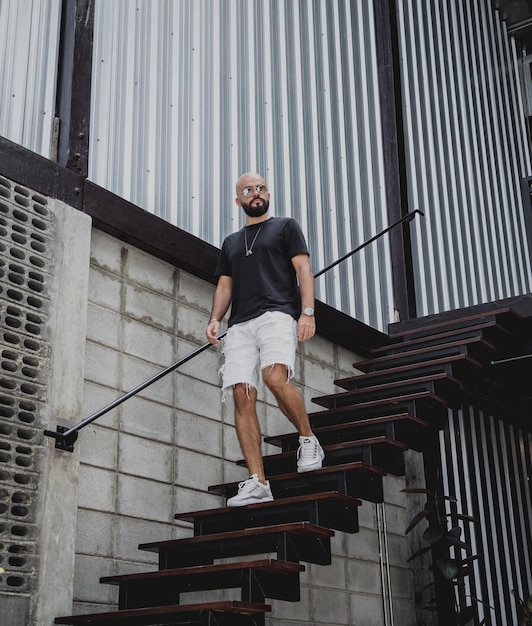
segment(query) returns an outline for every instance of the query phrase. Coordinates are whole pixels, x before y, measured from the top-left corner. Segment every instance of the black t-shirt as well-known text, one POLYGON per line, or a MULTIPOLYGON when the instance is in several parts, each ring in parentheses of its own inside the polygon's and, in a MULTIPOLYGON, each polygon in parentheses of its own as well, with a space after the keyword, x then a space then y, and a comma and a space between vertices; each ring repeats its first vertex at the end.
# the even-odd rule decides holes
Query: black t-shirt
POLYGON ((290 259, 299 254, 309 254, 304 236, 298 223, 292 218, 271 217, 266 221, 246 227, 226 237, 223 243, 216 270, 216 276, 226 275, 232 277, 232 302, 229 326, 255 318, 267 311, 283 311, 298 320, 300 312, 300 301, 296 273, 290 259), (252 248, 252 254, 246 256, 246 238, 248 250, 252 248))

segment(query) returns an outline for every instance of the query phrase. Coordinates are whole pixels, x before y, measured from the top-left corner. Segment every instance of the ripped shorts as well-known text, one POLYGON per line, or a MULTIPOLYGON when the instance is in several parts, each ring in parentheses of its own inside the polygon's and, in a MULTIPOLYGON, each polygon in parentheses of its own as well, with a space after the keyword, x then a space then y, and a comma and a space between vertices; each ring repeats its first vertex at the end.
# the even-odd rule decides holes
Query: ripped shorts
POLYGON ((238 383, 244 383, 249 387, 258 388, 261 371, 267 367, 277 364, 285 365, 288 370, 288 380, 293 377, 297 342, 297 321, 286 313, 275 311, 267 312, 252 320, 233 325, 229 328, 223 344, 224 364, 220 370, 220 374, 222 378, 222 391, 224 400, 227 389, 238 383))

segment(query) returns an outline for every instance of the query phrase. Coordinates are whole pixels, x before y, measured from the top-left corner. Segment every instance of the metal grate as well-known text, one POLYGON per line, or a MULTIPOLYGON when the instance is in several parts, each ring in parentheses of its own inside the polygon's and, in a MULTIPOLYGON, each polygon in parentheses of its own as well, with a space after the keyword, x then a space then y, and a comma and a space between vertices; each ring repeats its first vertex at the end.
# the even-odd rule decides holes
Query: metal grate
POLYGON ((31 591, 38 552, 36 526, 36 503, 38 490, 40 457, 43 447, 40 413, 45 397, 45 384, 50 348, 46 335, 50 304, 48 289, 52 261, 50 245, 54 232, 53 217, 45 198, 0 176, 0 567, 5 571, 0 576, 0 596, 5 593, 27 593, 31 591))
POLYGON ((460 523, 466 541, 480 557, 471 564, 474 575, 464 578, 463 587, 456 587, 461 606, 472 603, 466 598, 479 598, 480 602, 473 602, 478 611, 479 621, 486 619, 486 624, 500 626, 518 623, 517 607, 514 591, 521 599, 530 593, 532 578, 532 565, 527 557, 532 550, 532 495, 529 489, 532 464, 532 434, 486 411, 470 405, 460 410, 449 411, 449 429, 440 433, 440 446, 444 491, 457 500, 447 504, 448 512, 471 515, 478 521, 474 524, 460 523))

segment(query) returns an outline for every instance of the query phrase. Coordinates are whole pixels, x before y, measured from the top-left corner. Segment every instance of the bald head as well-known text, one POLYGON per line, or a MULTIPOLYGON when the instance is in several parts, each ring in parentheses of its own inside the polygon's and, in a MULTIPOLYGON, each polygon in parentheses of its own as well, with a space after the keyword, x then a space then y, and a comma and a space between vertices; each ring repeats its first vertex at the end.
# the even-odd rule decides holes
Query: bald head
POLYGON ((259 174, 254 172, 246 172, 241 175, 238 179, 235 186, 237 197, 245 186, 250 186, 265 185, 266 187, 266 182, 264 178, 259 174))

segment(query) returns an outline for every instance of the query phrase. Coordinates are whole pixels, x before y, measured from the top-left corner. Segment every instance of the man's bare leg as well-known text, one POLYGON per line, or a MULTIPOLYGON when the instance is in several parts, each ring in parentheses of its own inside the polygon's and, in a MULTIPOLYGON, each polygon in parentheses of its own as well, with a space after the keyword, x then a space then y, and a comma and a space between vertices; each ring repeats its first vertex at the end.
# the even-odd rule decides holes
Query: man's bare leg
POLYGON ((282 412, 292 423, 296 428, 300 436, 307 437, 313 436, 313 432, 311 428, 308 416, 301 393, 293 383, 288 380, 288 372, 285 365, 275 364, 274 366, 265 368, 262 372, 264 382, 274 395, 282 412))
POLYGON ((257 474, 259 481, 266 484, 262 455, 261 444, 262 439, 259 421, 256 411, 257 390, 248 386, 244 383, 234 385, 233 394, 235 406, 235 425, 240 446, 250 475, 257 474))

